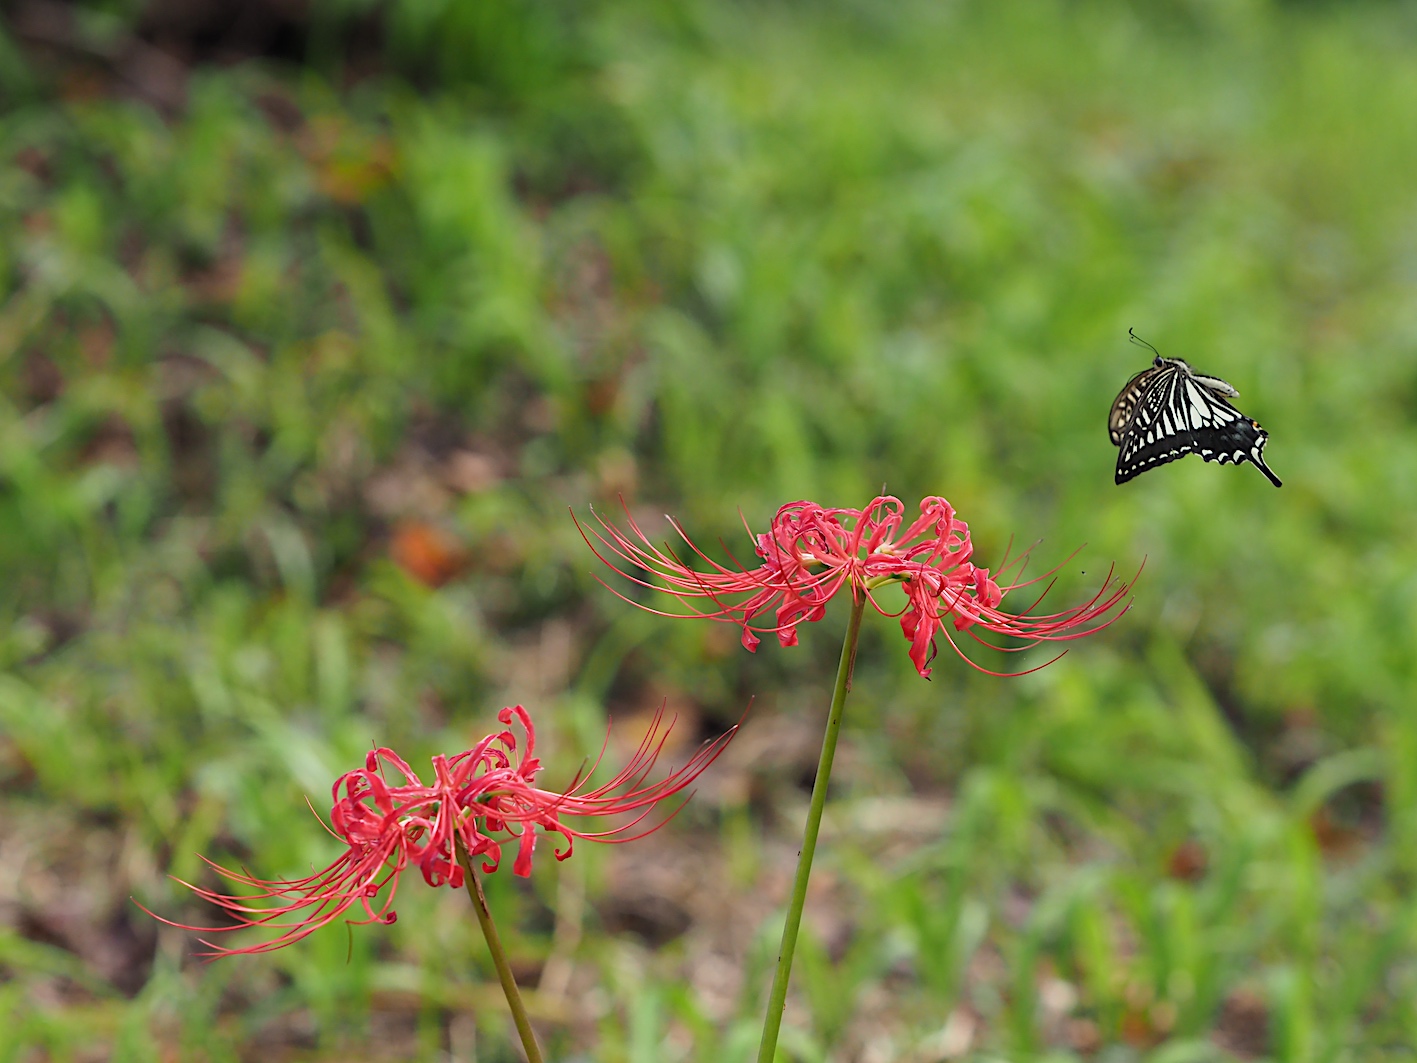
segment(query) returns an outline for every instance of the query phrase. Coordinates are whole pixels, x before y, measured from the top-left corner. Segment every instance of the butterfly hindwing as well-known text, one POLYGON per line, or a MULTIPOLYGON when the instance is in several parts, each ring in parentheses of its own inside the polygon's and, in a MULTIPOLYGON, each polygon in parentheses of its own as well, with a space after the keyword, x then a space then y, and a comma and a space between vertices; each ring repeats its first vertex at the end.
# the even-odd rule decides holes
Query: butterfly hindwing
POLYGON ((1119 450, 1114 482, 1121 484, 1147 470, 1191 453, 1221 464, 1250 461, 1276 485, 1282 484, 1265 463, 1262 453, 1269 435, 1255 422, 1230 405, 1228 398, 1239 395, 1233 387, 1219 378, 1196 375, 1183 360, 1157 357, 1154 365, 1131 379, 1116 399, 1109 415, 1109 433, 1119 450))

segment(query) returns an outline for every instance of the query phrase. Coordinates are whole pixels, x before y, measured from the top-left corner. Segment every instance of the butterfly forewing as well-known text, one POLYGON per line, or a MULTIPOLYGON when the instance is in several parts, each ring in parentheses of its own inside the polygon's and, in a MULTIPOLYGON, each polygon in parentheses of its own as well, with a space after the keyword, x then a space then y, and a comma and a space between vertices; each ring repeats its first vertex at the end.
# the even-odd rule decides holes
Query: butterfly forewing
POLYGON ((1119 485, 1149 469, 1191 453, 1222 464, 1250 461, 1278 487, 1281 483, 1263 460, 1263 449, 1269 436, 1256 422, 1244 416, 1226 401, 1239 393, 1223 379, 1196 374, 1180 359, 1157 359, 1161 363, 1133 377, 1115 400, 1109 415, 1109 433, 1119 449, 1115 480, 1119 485))
POLYGON ((1220 378, 1197 374, 1190 372, 1191 379, 1200 384, 1221 398, 1230 398, 1239 397, 1239 393, 1232 385, 1220 378))
POLYGON ((1129 380, 1112 404, 1108 420, 1109 435, 1113 445, 1119 445, 1127 424, 1131 419, 1139 401, 1157 375, 1165 371, 1164 368, 1152 366, 1137 374, 1129 380))

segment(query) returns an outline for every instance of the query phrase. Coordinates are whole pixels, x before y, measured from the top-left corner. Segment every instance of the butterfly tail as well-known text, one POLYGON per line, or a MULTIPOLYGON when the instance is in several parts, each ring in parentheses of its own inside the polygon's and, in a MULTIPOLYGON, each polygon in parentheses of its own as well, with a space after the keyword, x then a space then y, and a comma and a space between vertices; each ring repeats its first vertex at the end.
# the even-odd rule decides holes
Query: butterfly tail
POLYGON ((1257 447, 1251 455, 1251 460, 1256 466, 1273 484, 1277 488, 1282 486, 1282 482, 1266 464, 1260 451, 1257 447))
POLYGON ((1277 488, 1282 486, 1282 482, 1267 465, 1263 456, 1263 451, 1268 439, 1268 434, 1255 420, 1249 420, 1249 424, 1254 431, 1255 436, 1251 444, 1248 458, 1270 481, 1277 488))

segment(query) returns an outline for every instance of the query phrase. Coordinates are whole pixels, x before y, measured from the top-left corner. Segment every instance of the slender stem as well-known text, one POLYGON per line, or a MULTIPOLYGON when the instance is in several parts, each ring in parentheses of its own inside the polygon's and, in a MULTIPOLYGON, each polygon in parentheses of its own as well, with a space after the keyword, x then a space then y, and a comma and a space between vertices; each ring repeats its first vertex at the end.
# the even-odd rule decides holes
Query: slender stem
POLYGON ((806 897, 806 893, 826 799, 830 775, 852 672, 861 622, 867 600, 865 593, 858 591, 851 613, 843 645, 794 881, 758 1055, 758 1063, 773 1063, 785 1005, 791 968, 806 897))
POLYGON ((490 952, 529 1063, 543 1063, 543 1058, 535 1039, 527 1012, 490 913, 480 881, 474 871, 466 850, 460 838, 454 835, 456 858, 464 872, 465 884, 490 952))

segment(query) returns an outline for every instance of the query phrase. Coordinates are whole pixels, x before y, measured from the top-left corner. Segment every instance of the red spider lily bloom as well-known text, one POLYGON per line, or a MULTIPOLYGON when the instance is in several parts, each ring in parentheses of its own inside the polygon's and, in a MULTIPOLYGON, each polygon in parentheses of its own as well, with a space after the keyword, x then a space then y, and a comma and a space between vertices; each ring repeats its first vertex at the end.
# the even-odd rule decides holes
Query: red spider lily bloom
POLYGON ((517 721, 527 736, 523 753, 511 728, 489 735, 472 748, 454 756, 433 756, 433 782, 425 785, 405 760, 386 747, 369 752, 364 767, 341 776, 332 787, 331 832, 348 845, 346 852, 324 869, 302 879, 266 881, 206 862, 222 876, 252 891, 234 897, 182 882, 235 919, 234 925, 215 927, 173 926, 212 933, 255 927, 279 931, 278 936, 259 944, 229 950, 206 941, 211 956, 268 952, 300 940, 359 904, 366 918, 349 920, 354 924, 396 922, 394 905, 401 873, 416 865, 427 885, 462 888, 465 877, 455 855, 455 837, 471 856, 482 856, 485 873, 498 870, 504 843, 517 842, 513 873, 530 875, 537 828, 560 835, 566 844, 554 854, 559 861, 570 857, 575 838, 606 842, 630 842, 659 828, 678 810, 638 830, 657 805, 692 783, 721 753, 737 728, 702 746, 685 765, 657 782, 647 780, 674 724, 662 728, 664 707, 654 715, 649 729, 625 768, 601 786, 586 788, 600 758, 564 792, 539 789, 533 783, 542 763, 534 755, 535 731, 529 715, 520 705, 502 709, 498 718, 504 726, 517 721), (634 818, 599 832, 587 832, 562 818, 621 816, 630 812, 634 818))
POLYGON ((928 679, 939 633, 960 653, 946 624, 979 640, 976 629, 1025 640, 1027 645, 1080 638, 1108 625, 1129 607, 1122 603, 1132 584, 1109 577, 1090 601, 1061 613, 1035 614, 1036 601, 1021 614, 1004 613, 999 607, 1004 596, 1048 577, 999 583, 999 575, 973 564, 969 529, 943 497, 926 497, 920 504, 920 516, 905 526, 903 502, 893 496, 879 496, 863 509, 826 508, 807 500, 780 507, 767 532, 756 535, 757 568, 722 566, 702 552, 673 518, 669 521, 690 552, 706 564, 701 571, 683 562, 671 548, 654 545, 625 510, 629 533, 595 513, 599 526, 577 524, 593 552, 620 575, 641 586, 671 594, 691 609, 687 614, 739 625, 744 647, 754 652, 763 633, 774 632, 783 646, 796 645, 798 624, 821 619, 828 601, 845 587, 853 596, 864 593, 880 614, 898 616, 917 671, 928 679), (894 615, 874 598, 876 588, 897 582, 907 594, 907 606, 894 615), (756 622, 771 613, 774 623, 756 622))

